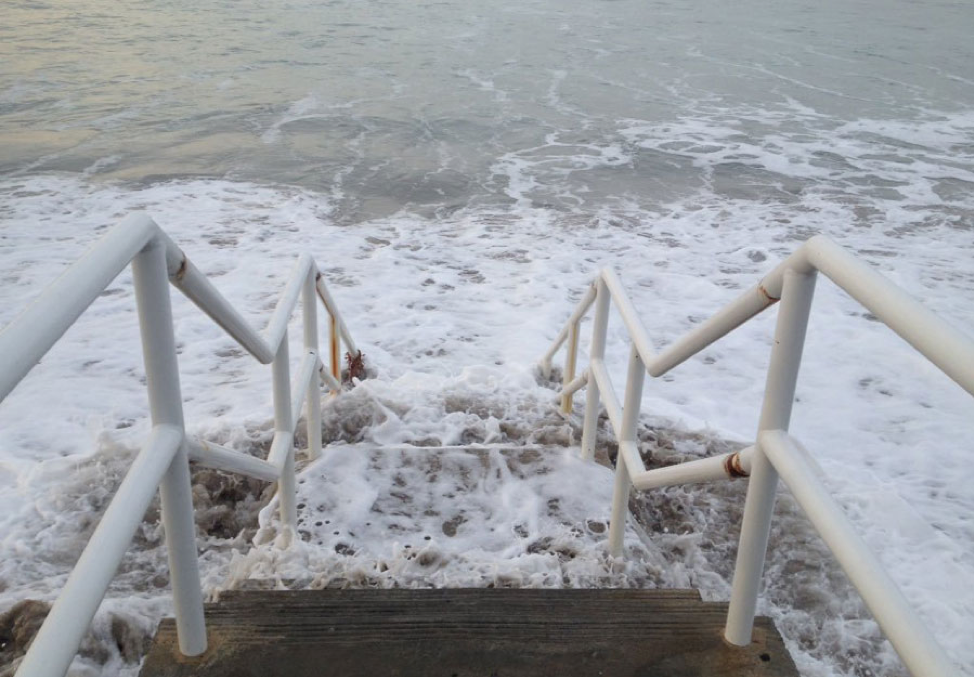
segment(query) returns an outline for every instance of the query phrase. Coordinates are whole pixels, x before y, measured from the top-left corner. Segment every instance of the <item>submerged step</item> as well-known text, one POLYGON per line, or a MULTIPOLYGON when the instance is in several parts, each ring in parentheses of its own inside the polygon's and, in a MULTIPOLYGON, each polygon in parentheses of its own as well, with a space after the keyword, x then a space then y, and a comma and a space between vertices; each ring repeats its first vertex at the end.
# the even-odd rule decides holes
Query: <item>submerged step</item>
POLYGON ((179 654, 174 621, 166 618, 161 624, 141 673, 142 677, 319 676, 476 677, 579 676, 584 675, 666 677, 715 676, 793 677, 799 674, 771 620, 757 618, 752 645, 742 648, 730 646, 721 638, 727 604, 702 602, 692 590, 570 589, 404 589, 330 590, 227 592, 219 603, 206 605, 209 647, 204 655, 190 659, 179 654))
POLYGON ((269 518, 254 540, 258 545, 239 558, 224 588, 257 587, 264 589, 299 588, 482 588, 486 587, 551 588, 685 587, 684 582, 665 580, 663 558, 642 540, 631 523, 627 528, 627 559, 623 564, 610 561, 607 544, 614 478, 612 470, 580 460, 577 449, 540 446, 445 447, 380 447, 370 444, 326 446, 321 457, 301 470, 297 487, 298 530, 303 544, 297 550, 278 547, 278 521, 269 518))

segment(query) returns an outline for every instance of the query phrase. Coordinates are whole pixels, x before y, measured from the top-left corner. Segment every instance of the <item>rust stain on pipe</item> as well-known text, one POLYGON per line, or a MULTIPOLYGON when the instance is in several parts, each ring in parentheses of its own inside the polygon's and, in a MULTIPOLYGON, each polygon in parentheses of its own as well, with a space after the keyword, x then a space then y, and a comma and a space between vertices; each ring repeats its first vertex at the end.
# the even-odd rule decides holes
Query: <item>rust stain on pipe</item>
POLYGON ((780 299, 780 297, 775 297, 769 294, 767 290, 763 284, 759 284, 758 289, 762 295, 772 303, 778 302, 780 299))
POLYGON ((341 382, 341 375, 340 352, 338 326, 336 317, 329 310, 330 316, 329 328, 330 334, 330 361, 332 374, 336 381, 341 382))
POLYGON ((185 254, 181 252, 182 256, 180 264, 178 269, 173 277, 177 282, 181 282, 185 276, 188 269, 188 259, 185 254))
POLYGON ((731 478, 746 478, 750 475, 744 469, 741 463, 740 452, 727 455, 724 462, 724 468, 727 474, 731 478))

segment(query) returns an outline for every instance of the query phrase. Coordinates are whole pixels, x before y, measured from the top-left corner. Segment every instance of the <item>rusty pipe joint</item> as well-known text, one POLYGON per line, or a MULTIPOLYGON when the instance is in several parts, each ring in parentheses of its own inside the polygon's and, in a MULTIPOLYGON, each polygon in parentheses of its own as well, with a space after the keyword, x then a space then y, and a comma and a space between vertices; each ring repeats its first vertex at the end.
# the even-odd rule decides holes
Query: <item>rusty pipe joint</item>
POLYGON ((745 469, 741 456, 741 451, 726 455, 724 462, 724 469, 728 477, 732 479, 747 478, 750 474, 748 469, 745 469))

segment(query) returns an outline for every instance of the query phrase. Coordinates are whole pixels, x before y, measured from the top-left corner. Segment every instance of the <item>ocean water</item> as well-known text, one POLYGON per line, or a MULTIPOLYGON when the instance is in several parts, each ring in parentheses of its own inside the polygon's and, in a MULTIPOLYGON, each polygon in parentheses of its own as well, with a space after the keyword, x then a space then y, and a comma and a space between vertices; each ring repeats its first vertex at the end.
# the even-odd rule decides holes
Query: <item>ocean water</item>
MULTIPOLYGON (((298 252, 312 252, 378 378, 367 390, 384 413, 363 425, 365 441, 389 445, 468 442, 503 443, 509 428, 549 425, 538 408, 549 393, 535 382, 532 369, 598 267, 619 271, 658 348, 666 345, 727 303, 811 235, 825 232, 970 336, 974 333, 974 9, 970 2, 838 2, 567 0, 265 2, 80 0, 71 3, 7 0, 0 21, 0 323, 5 324, 107 228, 134 209, 150 213, 257 327, 262 327, 298 252), (444 392, 481 404, 460 412, 444 392)), ((819 461, 837 498, 959 665, 974 665, 974 465, 974 400, 823 278, 818 284, 792 429, 819 461)), ((130 277, 124 272, 0 408, 0 611, 27 597, 50 599, 59 588, 110 488, 149 428, 130 277)), ((645 389, 643 410, 657 422, 741 443, 754 437, 773 329, 773 310, 645 389)), ((244 356, 199 311, 174 298, 187 424, 193 435, 239 445, 258 444, 271 418, 270 373, 244 356)), ((807 612, 778 582, 761 607, 780 623, 804 675, 904 674, 866 616, 840 605, 807 612)), ((282 554, 229 539, 202 555, 208 591, 216 590, 281 558, 291 576, 344 561, 314 553, 282 554)), ((155 532, 144 535, 105 605, 148 627, 169 608, 165 588, 139 582, 163 563, 155 532)), ((708 569, 704 545, 688 541, 680 581, 726 600, 727 572, 708 569)), ((628 351, 621 323, 612 321, 608 363, 620 388, 628 351)), ((512 576, 509 556, 486 549, 471 570, 450 580, 483 581, 490 563, 512 576)), ((598 578, 603 561, 595 556, 578 575, 618 584, 660 578, 628 570, 598 578)), ((369 542, 384 553, 410 585, 418 579, 400 543, 369 542)), ((78 673, 134 669, 113 654, 113 661, 78 661, 78 673)), ((770 554, 771 569, 787 577, 800 550, 770 554)), ((439 547, 450 573, 462 569, 453 550, 439 547)), ((791 541, 815 540, 799 529, 791 541)))

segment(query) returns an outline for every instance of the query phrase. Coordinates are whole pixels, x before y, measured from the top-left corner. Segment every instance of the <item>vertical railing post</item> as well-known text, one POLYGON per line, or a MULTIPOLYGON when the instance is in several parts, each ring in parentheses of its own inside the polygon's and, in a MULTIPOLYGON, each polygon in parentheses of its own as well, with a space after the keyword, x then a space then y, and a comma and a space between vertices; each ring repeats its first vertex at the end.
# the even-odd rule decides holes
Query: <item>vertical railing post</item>
MULTIPOLYGON (((778 474, 760 447, 756 443, 746 499, 725 633, 726 640, 734 645, 745 646, 751 644, 754 616, 768 542, 778 474)), ((816 277, 815 273, 801 274, 789 269, 784 275, 781 298, 758 432, 788 429, 816 277)))
MULTIPOLYGON (((184 430, 183 412, 169 291, 169 283, 164 246, 158 238, 152 241, 133 259, 132 266, 142 341, 152 423, 172 425, 184 430)), ((181 653, 192 657, 206 651, 207 641, 198 564, 189 462, 185 442, 175 455, 160 485, 162 512, 169 562, 179 646, 181 653)))
POLYGON ((293 436, 293 423, 291 419, 290 378, 288 332, 285 330, 272 364, 273 390, 275 425, 275 440, 282 440, 277 444, 285 444, 287 449, 282 466, 278 487, 278 493, 281 521, 296 533, 297 526, 296 487, 293 436))
POLYGON ((629 471, 623 454, 618 452, 616 460, 615 477, 609 533, 609 552, 612 557, 618 558, 623 556, 625 525, 628 514, 628 503, 631 485, 629 471))
MULTIPOLYGON (((579 338, 579 334, 581 317, 570 325, 568 337, 568 341, 563 378, 563 388, 565 388, 574 380, 577 367, 577 357, 579 338)), ((562 398, 561 409, 563 413, 568 414, 572 413, 573 403, 573 394, 565 394, 562 398)))
POLYGON ((337 317, 329 310, 330 367, 333 376, 340 384, 341 380, 340 341, 337 317))
MULTIPOLYGON (((308 441, 308 456, 311 461, 321 456, 322 444, 321 401, 321 384, 315 368, 315 374, 310 381, 306 397, 306 426, 308 441)), ((318 338, 316 282, 318 273, 316 266, 312 265, 303 289, 302 304, 304 341, 305 353, 312 352, 319 356, 319 342, 318 338)))
POLYGON ((611 521, 610 520, 609 543, 610 554, 614 557, 621 557, 623 552, 625 524, 628 513, 628 501, 631 485, 630 469, 628 468, 621 450, 623 444, 637 444, 636 430, 640 409, 645 373, 645 367, 634 344, 630 353, 623 412, 622 429, 619 433, 620 450, 616 462, 616 474, 611 521))
MULTIPOLYGON (((600 398, 599 390, 593 369, 590 368, 586 396, 586 406, 581 445, 581 457, 585 460, 592 460, 594 456, 597 433, 600 398)), ((597 360, 601 362, 604 358, 610 299, 610 294, 604 279, 600 276, 597 282, 597 288, 595 304, 596 310, 593 325, 593 336, 590 351, 590 366, 597 360)))

